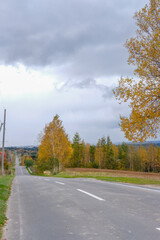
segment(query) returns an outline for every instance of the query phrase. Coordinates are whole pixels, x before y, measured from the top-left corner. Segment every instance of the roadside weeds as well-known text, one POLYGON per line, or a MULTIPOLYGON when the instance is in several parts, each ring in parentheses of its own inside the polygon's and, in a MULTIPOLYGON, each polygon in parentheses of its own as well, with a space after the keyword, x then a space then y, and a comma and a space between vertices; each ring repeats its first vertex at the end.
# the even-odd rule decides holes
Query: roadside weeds
POLYGON ((6 216, 7 202, 11 192, 11 188, 14 177, 13 175, 10 175, 6 176, 0 176, 0 240, 2 237, 2 232, 3 226, 4 226, 7 219, 6 216))

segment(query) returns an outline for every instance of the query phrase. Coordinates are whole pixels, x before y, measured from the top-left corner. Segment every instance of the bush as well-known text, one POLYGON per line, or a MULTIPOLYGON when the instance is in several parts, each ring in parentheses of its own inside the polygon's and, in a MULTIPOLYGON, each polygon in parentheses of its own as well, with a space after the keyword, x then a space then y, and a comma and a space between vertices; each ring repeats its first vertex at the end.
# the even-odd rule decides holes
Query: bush
POLYGON ((29 158, 25 160, 25 165, 26 167, 30 167, 33 166, 33 159, 29 158))
POLYGON ((93 162, 92 165, 93 168, 98 168, 99 167, 97 163, 95 162, 93 162))

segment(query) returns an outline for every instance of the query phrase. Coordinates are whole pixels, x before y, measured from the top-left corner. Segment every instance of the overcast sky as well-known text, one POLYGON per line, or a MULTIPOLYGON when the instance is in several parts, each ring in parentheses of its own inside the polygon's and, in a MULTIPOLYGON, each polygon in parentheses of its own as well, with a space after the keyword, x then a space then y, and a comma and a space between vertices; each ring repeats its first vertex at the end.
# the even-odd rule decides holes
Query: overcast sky
POLYGON ((71 140, 75 132, 79 132, 81 139, 92 144, 96 144, 98 139, 104 136, 110 136, 113 142, 121 142, 126 140, 119 127, 119 115, 129 115, 129 110, 127 104, 119 105, 113 95, 112 90, 118 83, 118 79, 122 76, 133 76, 133 68, 127 64, 128 53, 124 46, 126 39, 135 35, 136 27, 133 17, 135 11, 141 9, 149 1, 145 0, 64 0, 29 0, 25 1, 19 0, 2 0, 0 6, 0 119, 3 123, 3 109, 7 108, 6 141, 6 145, 11 146, 34 145, 38 144, 37 138, 39 133, 43 130, 44 126, 52 120, 55 114, 59 115, 71 140))

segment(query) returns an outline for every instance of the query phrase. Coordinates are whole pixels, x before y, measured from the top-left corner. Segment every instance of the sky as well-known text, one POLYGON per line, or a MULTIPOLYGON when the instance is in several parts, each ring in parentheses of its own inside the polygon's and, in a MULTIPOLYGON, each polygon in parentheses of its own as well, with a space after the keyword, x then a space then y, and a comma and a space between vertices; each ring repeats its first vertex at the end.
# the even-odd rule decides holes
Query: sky
MULTIPOLYGON (((52 121, 53 117, 58 114, 63 122, 64 127, 71 141, 76 131, 86 143, 96 144, 99 138, 110 136, 113 143, 125 141, 124 134, 119 128, 120 116, 128 116, 130 112, 128 104, 119 104, 116 100, 112 91, 116 87, 121 76, 133 76, 133 67, 127 64, 128 53, 124 46, 126 39, 135 36, 136 32, 136 25, 133 17, 134 13, 143 7, 149 2, 145 0, 46 0, 29 0, 25 1, 19 0, 2 0, 0 6, 0 122, 3 122, 3 112, 5 108, 7 112, 6 129, 6 146, 16 146, 39 145, 38 136, 43 130, 46 124, 52 121)), ((2 131, 0 131, 0 137, 2 140, 2 131)))

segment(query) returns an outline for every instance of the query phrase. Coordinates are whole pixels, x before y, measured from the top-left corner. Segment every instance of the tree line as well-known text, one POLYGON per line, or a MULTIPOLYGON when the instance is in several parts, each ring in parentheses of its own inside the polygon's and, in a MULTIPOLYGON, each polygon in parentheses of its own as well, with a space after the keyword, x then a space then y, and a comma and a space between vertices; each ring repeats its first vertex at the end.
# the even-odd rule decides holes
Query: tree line
POLYGON ((41 143, 39 147, 38 154, 38 158, 36 164, 37 171, 42 172, 48 170, 52 172, 56 172, 60 171, 64 168, 74 168, 78 167, 83 168, 92 168, 109 169, 128 170, 150 172, 160 172, 160 147, 156 146, 152 144, 144 146, 142 145, 135 145, 122 143, 121 145, 117 145, 113 144, 109 136, 107 138, 103 137, 97 141, 97 145, 92 145, 83 141, 80 137, 78 131, 74 136, 72 142, 70 141, 66 132, 58 115, 56 115, 51 123, 45 126, 44 131, 41 137, 41 143))

